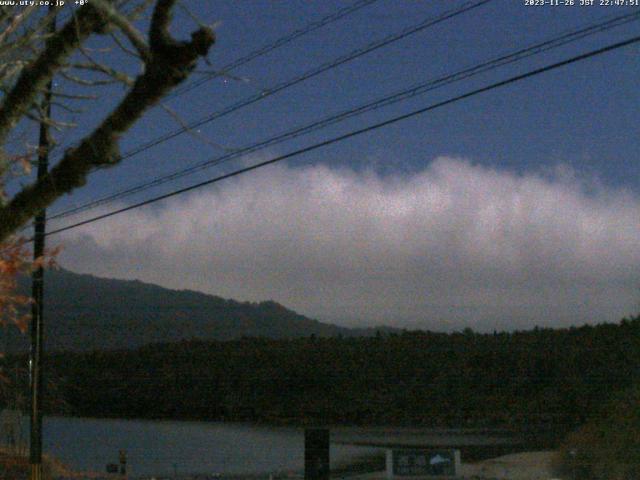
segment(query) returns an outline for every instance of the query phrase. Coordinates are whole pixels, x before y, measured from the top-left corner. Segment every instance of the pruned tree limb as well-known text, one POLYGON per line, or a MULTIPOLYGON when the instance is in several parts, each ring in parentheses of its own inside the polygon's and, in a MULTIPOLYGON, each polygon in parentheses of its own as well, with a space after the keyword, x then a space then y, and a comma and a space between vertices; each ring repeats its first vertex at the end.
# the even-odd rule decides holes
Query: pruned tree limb
POLYGON ((108 0, 93 0, 93 5, 100 9, 110 23, 112 23, 122 31, 137 50, 143 60, 147 62, 150 61, 150 53, 148 45, 140 33, 129 21, 126 17, 118 12, 108 0))
POLYGON ((72 53, 84 39, 93 33, 102 31, 105 27, 105 22, 99 11, 89 4, 79 8, 75 19, 71 20, 60 30, 49 39, 45 48, 35 61, 23 69, 16 83, 4 99, 0 109, 0 144, 4 144, 7 136, 23 115, 37 99, 40 92, 60 67, 62 61, 72 53))
MULTIPOLYGON (((78 147, 67 150, 62 159, 49 173, 36 182, 26 187, 12 198, 6 206, 0 208, 0 242, 25 223, 37 212, 46 207, 59 197, 84 184, 89 173, 98 168, 112 166, 121 161, 118 146, 119 137, 133 125, 145 111, 155 104, 174 87, 184 80, 195 67, 199 58, 205 56, 215 40, 214 32, 206 26, 192 33, 190 41, 177 41, 170 36, 168 29, 174 0, 158 0, 153 13, 149 34, 150 55, 143 73, 136 78, 135 82, 122 101, 91 134, 84 138, 78 147)), ((86 15, 86 25, 79 25, 79 29, 100 28, 95 23, 94 15, 86 15)), ((0 139, 10 123, 6 118, 0 124, 0 139)), ((69 45, 58 45, 58 65, 61 58, 60 51, 68 52, 69 45)), ((76 35, 66 40, 77 46, 76 35)), ((53 69, 53 65, 39 67, 53 69)), ((62 39, 58 35, 58 44, 62 39)), ((31 84, 38 80, 32 79, 31 84)))

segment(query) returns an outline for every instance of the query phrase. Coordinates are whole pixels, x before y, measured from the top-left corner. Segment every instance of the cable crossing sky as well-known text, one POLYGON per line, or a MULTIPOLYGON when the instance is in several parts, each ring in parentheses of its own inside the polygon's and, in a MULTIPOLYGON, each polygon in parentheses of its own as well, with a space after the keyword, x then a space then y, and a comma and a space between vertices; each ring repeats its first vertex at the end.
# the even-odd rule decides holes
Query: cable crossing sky
POLYGON ((626 40, 618 42, 539 68, 530 71, 468 92, 418 109, 354 131, 317 143, 248 167, 242 168, 226 174, 215 177, 199 183, 148 199, 144 201, 50 231, 47 236, 53 235, 89 224, 175 196, 209 185, 288 159, 370 132, 457 102, 490 91, 578 62, 635 44, 640 43, 640 36, 636 36, 626 40))
POLYGON ((337 58, 332 61, 322 64, 298 76, 278 84, 261 92, 241 100, 223 109, 210 114, 205 117, 190 123, 186 126, 160 136, 155 139, 135 147, 122 155, 123 160, 134 156, 155 146, 165 142, 181 134, 237 111, 247 106, 254 104, 282 91, 372 52, 401 40, 421 31, 489 3, 494 0, 483 0, 475 2, 468 2, 459 7, 445 12, 435 17, 430 17, 413 26, 404 29, 397 33, 385 37, 337 58))
POLYGON ((293 41, 298 38, 334 22, 380 0, 360 0, 347 7, 341 9, 317 21, 313 22, 278 39, 274 42, 264 46, 228 64, 221 67, 218 71, 198 80, 192 82, 177 89, 166 97, 173 98, 193 90, 214 79, 223 76, 229 72, 257 58, 273 51, 293 41))
MULTIPOLYGON (((351 5, 343 8, 316 21, 310 23, 279 38, 273 42, 263 46, 223 66, 211 73, 200 79, 178 88, 165 97, 169 99, 177 97, 190 91, 216 78, 226 76, 233 70, 252 61, 253 60, 278 49, 305 35, 337 21, 366 7, 375 3, 380 0, 358 0, 351 5)), ((66 21, 74 14, 68 14, 62 19, 66 21)))
MULTIPOLYGON (((212 113, 183 127, 160 136, 148 142, 141 144, 122 154, 121 160, 127 159, 178 136, 186 132, 237 111, 244 107, 254 104, 268 97, 312 78, 325 72, 408 37, 414 34, 487 4, 494 0, 482 0, 474 2, 467 2, 454 9, 448 10, 437 16, 430 16, 417 24, 407 27, 396 33, 384 37, 352 51, 333 60, 322 64, 300 75, 276 85, 262 92, 239 101, 221 110, 212 113)), ((55 215, 50 218, 55 218, 60 215, 55 215)), ((83 208, 81 205, 76 208, 83 208)))
POLYGON ((551 50, 587 37, 640 19, 640 11, 629 14, 619 15, 560 35, 504 55, 499 56, 453 73, 423 82, 368 103, 327 117, 237 150, 152 179, 101 198, 51 216, 49 220, 60 219, 85 211, 175 180, 248 154, 321 129, 361 114, 396 103, 453 83, 458 82, 495 69, 551 50))

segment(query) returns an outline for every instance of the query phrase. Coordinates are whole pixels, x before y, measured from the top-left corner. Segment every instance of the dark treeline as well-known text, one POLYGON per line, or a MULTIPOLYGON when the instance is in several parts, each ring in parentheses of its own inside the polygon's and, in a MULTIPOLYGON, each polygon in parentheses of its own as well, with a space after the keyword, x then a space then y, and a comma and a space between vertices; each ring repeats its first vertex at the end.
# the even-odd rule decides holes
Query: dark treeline
POLYGON ((469 330, 451 334, 414 331, 357 338, 315 338, 280 340, 250 338, 225 342, 186 342, 153 345, 130 351, 55 354, 48 357, 46 371, 55 386, 56 401, 50 412, 85 416, 260 421, 278 423, 382 424, 466 427, 566 427, 566 431, 601 413, 601 407, 613 393, 640 381, 640 317, 618 323, 567 329, 536 329, 526 332, 478 334, 469 330))

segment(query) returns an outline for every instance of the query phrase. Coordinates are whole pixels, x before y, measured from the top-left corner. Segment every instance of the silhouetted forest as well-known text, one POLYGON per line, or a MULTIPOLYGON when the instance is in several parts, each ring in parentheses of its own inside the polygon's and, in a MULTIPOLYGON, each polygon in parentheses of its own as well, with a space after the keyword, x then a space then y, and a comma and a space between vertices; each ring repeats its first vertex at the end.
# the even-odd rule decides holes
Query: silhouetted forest
MULTIPOLYGON (((319 336, 351 336, 372 335, 373 329, 345 328, 308 318, 273 301, 256 302, 242 302, 187 290, 173 290, 142 282, 102 278, 74 273, 63 269, 47 271, 46 307, 47 327, 44 345, 48 351, 87 351, 97 349, 137 348, 149 343, 174 342, 185 340, 233 340, 246 335, 277 339, 306 337, 312 334, 319 336)), ((0 344, 4 353, 27 353, 29 348, 29 338, 19 332, 17 328, 0 329, 0 344)), ((30 278, 22 277, 20 281, 20 293, 30 295, 30 278)))
POLYGON ((611 401, 601 406, 601 415, 596 415, 578 430, 570 434, 562 443, 555 459, 556 470, 567 478, 586 480, 606 479, 617 480, 637 479, 640 471, 640 384, 613 394, 611 401))
POLYGON ((284 340, 249 338, 225 342, 186 342, 146 346, 135 350, 83 353, 61 353, 48 357, 46 370, 55 385, 57 400, 48 410, 85 416, 259 421, 281 423, 369 424, 480 427, 550 428, 568 431, 597 415, 613 393, 640 381, 640 316, 613 324, 564 329, 536 329, 524 332, 479 334, 469 330, 450 334, 415 331, 364 337, 309 338, 284 340))

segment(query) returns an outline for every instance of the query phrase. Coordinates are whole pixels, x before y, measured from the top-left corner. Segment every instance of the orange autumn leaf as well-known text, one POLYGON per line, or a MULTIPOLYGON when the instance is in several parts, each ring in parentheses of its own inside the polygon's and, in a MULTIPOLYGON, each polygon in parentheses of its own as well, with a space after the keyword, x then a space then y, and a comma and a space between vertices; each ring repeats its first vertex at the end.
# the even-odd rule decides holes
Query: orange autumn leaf
POLYGON ((31 297, 17 293, 19 276, 30 273, 37 268, 48 268, 56 266, 55 258, 60 252, 60 247, 45 250, 45 254, 34 261, 30 260, 31 251, 26 240, 22 238, 14 238, 7 242, 0 244, 0 325, 14 325, 23 333, 27 330, 31 314, 25 313, 25 309, 32 301, 31 297))
POLYGON ((17 318, 16 318, 14 323, 20 331, 23 334, 27 332, 31 315, 27 314, 25 314, 21 316, 17 318))

